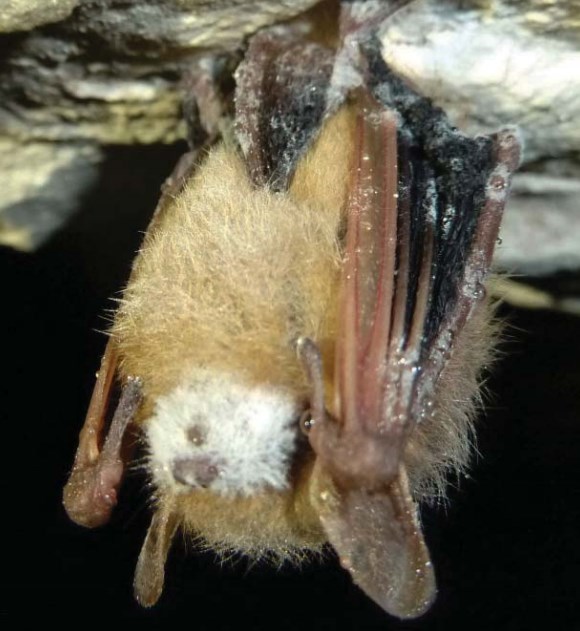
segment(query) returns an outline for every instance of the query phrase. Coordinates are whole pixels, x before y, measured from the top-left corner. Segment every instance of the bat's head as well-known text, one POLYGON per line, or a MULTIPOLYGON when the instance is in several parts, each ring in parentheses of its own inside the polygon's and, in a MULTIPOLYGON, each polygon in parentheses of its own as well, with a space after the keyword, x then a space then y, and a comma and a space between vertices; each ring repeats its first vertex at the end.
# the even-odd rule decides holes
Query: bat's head
POLYGON ((289 487, 289 473, 299 431, 298 421, 302 408, 299 398, 289 389, 268 384, 245 384, 238 375, 196 368, 179 386, 157 400, 153 415, 145 426, 149 452, 149 469, 157 487, 179 493, 187 493, 197 489, 208 489, 220 495, 250 495, 265 489, 283 490, 289 487))

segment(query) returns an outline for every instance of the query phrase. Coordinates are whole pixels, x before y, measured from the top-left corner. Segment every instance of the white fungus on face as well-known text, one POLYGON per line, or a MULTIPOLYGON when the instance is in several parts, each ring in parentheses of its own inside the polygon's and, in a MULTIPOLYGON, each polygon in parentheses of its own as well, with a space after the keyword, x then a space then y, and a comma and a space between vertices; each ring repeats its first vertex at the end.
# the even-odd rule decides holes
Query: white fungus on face
POLYGON ((153 416, 146 422, 146 432, 149 449, 149 468, 156 485, 179 492, 187 492, 194 488, 206 488, 223 495, 248 495, 265 488, 281 490, 289 486, 289 468, 297 437, 300 404, 288 390, 265 385, 255 386, 244 385, 235 375, 197 369, 174 390, 157 400, 153 416))

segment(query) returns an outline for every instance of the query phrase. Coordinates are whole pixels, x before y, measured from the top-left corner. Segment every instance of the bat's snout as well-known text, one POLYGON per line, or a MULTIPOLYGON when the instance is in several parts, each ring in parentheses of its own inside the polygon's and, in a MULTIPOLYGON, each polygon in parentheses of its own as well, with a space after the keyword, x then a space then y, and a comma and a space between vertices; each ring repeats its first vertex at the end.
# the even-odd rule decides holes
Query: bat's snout
POLYGON ((220 470, 216 459, 206 455, 175 459, 172 465, 172 474, 175 480, 180 483, 188 486, 195 487, 208 488, 215 479, 219 476, 220 470))

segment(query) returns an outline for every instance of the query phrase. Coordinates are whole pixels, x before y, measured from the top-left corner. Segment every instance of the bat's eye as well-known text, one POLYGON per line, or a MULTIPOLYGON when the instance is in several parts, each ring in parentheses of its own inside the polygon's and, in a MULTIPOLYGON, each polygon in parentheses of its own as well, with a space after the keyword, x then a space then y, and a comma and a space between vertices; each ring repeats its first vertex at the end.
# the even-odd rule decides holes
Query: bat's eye
POLYGON ((186 430, 186 437, 193 445, 200 446, 206 443, 206 437, 204 432, 197 426, 193 426, 186 430))
POLYGON ((299 420, 299 426, 303 434, 308 435, 314 423, 311 410, 307 408, 302 414, 299 420))

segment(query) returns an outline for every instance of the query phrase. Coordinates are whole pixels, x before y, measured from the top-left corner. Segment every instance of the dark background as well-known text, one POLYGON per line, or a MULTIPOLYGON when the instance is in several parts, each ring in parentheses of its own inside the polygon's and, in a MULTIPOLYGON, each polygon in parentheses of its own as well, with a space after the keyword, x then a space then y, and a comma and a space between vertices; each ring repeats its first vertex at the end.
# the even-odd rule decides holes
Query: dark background
MULTIPOLYGON (((479 424, 479 449, 482 454, 468 478, 452 491, 450 506, 424 511, 426 535, 438 575, 439 597, 433 609, 421 620, 402 624, 386 615, 357 589, 333 559, 299 569, 249 568, 243 561, 221 567, 212 554, 185 553, 185 546, 177 542, 168 563, 165 592, 156 608, 141 610, 132 599, 132 574, 149 519, 146 496, 136 475, 126 486, 111 524, 95 531, 84 530, 67 520, 61 505, 61 490, 72 461, 105 339, 98 331, 107 328, 106 311, 114 306, 109 299, 121 289, 159 193, 159 185, 184 147, 111 148, 100 181, 73 222, 33 256, 0 248, 2 291, 3 372, 0 417, 3 425, 4 481, 4 613, 17 614, 20 622, 40 616, 48 622, 76 621, 79 629, 87 622, 137 620, 142 627, 184 621, 189 629, 210 630, 244 627, 257 630, 284 629, 461 629, 494 631, 580 628, 580 496, 579 487, 580 421, 580 318, 542 311, 521 311, 505 306, 500 313, 509 320, 502 357, 488 383, 493 396, 479 424)), ((572 276, 558 279, 559 288, 577 282, 572 276)))

